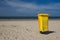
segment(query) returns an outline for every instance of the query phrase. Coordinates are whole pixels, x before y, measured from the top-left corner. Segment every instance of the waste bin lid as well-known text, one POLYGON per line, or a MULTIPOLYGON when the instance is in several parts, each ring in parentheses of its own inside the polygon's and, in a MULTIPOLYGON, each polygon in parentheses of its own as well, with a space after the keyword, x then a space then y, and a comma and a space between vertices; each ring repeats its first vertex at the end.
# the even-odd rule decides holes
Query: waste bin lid
POLYGON ((40 16, 48 16, 48 14, 37 14, 40 16))

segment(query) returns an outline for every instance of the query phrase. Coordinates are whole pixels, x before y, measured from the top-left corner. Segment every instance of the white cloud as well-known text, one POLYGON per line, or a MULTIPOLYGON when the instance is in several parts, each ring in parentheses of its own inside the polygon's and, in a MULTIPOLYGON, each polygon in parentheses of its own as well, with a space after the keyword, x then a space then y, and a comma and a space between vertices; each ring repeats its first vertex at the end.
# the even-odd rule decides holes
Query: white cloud
POLYGON ((55 13, 55 12, 58 13, 57 11, 58 9, 60 9, 60 3, 54 3, 54 4, 46 4, 46 5, 41 4, 41 5, 37 5, 33 3, 22 2, 21 0, 20 2, 13 2, 13 1, 8 1, 8 0, 6 0, 6 4, 16 9, 16 11, 21 13, 38 13, 38 12, 50 12, 50 13, 55 13), (48 10, 47 10, 48 9, 48 10), (57 10, 56 10, 57 9, 57 10), (51 10, 52 10, 52 11, 51 10))

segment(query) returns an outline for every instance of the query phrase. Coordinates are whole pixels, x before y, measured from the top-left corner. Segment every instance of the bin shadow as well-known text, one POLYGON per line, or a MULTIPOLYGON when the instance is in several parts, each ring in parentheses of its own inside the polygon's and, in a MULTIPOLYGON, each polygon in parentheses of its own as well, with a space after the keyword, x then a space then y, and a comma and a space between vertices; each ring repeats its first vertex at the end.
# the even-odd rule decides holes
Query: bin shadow
POLYGON ((46 35, 51 33, 55 33, 55 31, 49 31, 45 32, 40 32, 41 34, 45 34, 46 35))

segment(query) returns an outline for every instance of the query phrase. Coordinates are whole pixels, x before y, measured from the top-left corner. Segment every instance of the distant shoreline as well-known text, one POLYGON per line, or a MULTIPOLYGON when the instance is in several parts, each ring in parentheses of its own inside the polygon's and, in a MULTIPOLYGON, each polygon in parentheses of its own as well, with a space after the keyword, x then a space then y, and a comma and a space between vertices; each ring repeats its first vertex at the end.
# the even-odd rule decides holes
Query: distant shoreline
MULTIPOLYGON (((38 17, 0 17, 0 19, 38 19, 38 17)), ((60 19, 60 17, 49 17, 49 19, 60 19)))

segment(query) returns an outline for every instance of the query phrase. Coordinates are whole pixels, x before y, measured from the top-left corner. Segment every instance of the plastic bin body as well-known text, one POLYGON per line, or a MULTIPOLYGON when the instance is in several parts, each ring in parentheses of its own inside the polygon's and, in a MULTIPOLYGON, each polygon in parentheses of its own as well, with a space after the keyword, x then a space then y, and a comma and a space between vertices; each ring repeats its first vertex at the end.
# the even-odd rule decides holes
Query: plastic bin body
POLYGON ((42 32, 47 32, 48 30, 48 14, 38 14, 38 19, 39 31, 42 32))

